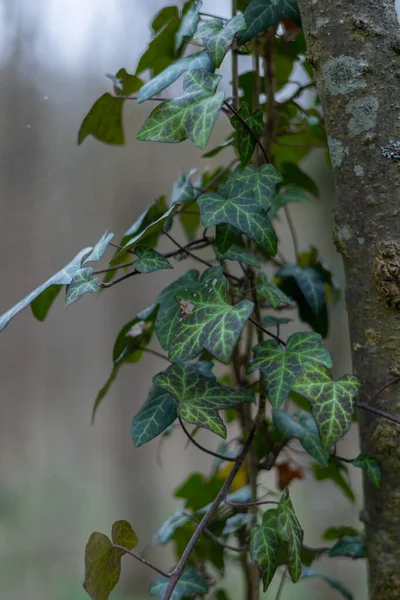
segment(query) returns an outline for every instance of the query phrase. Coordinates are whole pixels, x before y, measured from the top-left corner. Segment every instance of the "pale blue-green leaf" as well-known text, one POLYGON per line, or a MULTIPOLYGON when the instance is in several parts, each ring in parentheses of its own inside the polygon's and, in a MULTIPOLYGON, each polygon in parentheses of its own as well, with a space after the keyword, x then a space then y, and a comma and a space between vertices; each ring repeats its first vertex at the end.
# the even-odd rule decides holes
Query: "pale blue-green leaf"
POLYGON ((230 247, 225 253, 221 253, 216 246, 213 246, 213 249, 218 260, 224 260, 237 261, 247 265, 259 268, 261 266, 259 261, 253 253, 248 250, 243 246, 233 243, 230 247))
POLYGON ((185 170, 182 172, 178 180, 174 182, 173 187, 172 193, 169 200, 169 205, 171 206, 176 203, 193 202, 195 198, 194 194, 194 190, 191 178, 197 171, 197 169, 191 169, 186 176, 185 170))
POLYGON ((201 41, 208 55, 217 69, 220 66, 237 32, 246 29, 246 23, 243 15, 236 15, 224 24, 222 20, 218 18, 208 20, 206 24, 201 27, 196 35, 201 41))
POLYGON ((91 279, 93 271, 92 267, 78 269, 71 282, 68 286, 66 290, 65 307, 67 307, 81 298, 86 293, 97 293, 99 290, 99 281, 98 277, 91 279))
POLYGON ((239 513, 234 515, 226 520, 224 528, 221 535, 229 535, 235 532, 249 524, 253 522, 253 515, 246 513, 239 513))
MULTIPOLYGON (((208 584, 201 576, 197 575, 195 568, 192 566, 188 566, 184 570, 171 596, 171 600, 180 600, 187 595, 194 596, 203 595, 207 593, 209 588, 208 584)), ((152 596, 158 596, 161 600, 164 596, 169 583, 169 579, 163 576, 160 576, 151 583, 149 590, 149 594, 152 596)))
POLYGON ((199 20, 199 13, 201 9, 203 2, 200 0, 197 2, 193 2, 183 17, 179 28, 175 35, 175 47, 177 51, 185 40, 192 38, 196 31, 199 20))
POLYGON ((298 23, 300 16, 297 0, 251 0, 244 13, 244 17, 247 25, 247 30, 240 34, 238 40, 238 44, 245 44, 261 32, 278 23, 281 19, 286 18, 293 20, 298 23))
POLYGON ((176 400, 164 390, 158 387, 153 386, 145 403, 133 419, 131 427, 131 435, 136 447, 138 447, 150 441, 159 435, 171 425, 177 417, 176 400))
POLYGON ((353 600, 353 596, 349 590, 340 582, 334 579, 322 572, 317 571, 304 565, 302 567, 301 580, 309 578, 320 578, 322 579, 335 590, 339 591, 346 600, 353 600))
POLYGON ((83 260, 82 265, 88 264, 86 263, 91 262, 99 261, 103 257, 110 242, 113 238, 115 234, 106 231, 101 238, 93 248, 89 255, 83 260))

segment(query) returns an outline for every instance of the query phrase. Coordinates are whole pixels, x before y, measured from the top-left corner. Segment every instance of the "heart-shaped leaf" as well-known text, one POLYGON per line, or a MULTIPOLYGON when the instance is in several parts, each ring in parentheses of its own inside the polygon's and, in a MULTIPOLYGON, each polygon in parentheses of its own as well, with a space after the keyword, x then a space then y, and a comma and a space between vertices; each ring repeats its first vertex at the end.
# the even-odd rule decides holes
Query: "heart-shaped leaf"
POLYGON ((224 438, 226 437, 226 428, 219 414, 220 410, 234 407, 240 404, 252 402, 254 398, 251 392, 236 390, 221 385, 215 380, 200 374, 193 364, 186 363, 181 364, 173 364, 165 371, 156 375, 153 379, 155 385, 165 390, 178 401, 177 411, 179 416, 185 421, 210 430, 224 438))
POLYGON ((202 69, 186 71, 184 78, 184 95, 174 99, 163 102, 154 109, 138 133, 136 139, 141 140, 178 143, 188 139, 193 141, 195 145, 201 149, 205 148, 212 129, 220 111, 224 98, 224 92, 215 92, 222 76, 212 74, 202 69))
POLYGON ((196 36, 200 39, 209 57, 217 69, 220 66, 233 41, 235 34, 239 31, 246 29, 246 23, 243 15, 236 15, 224 24, 222 20, 218 18, 211 19, 204 25, 200 28, 196 36))
POLYGON ((308 364, 314 362, 329 367, 333 366, 328 350, 323 346, 321 336, 311 332, 299 332, 290 336, 284 350, 276 340, 268 340, 252 348, 254 357, 250 362, 248 368, 249 374, 259 369, 263 376, 269 398, 274 408, 279 408, 290 392, 290 388, 294 390, 293 384, 308 364))
POLYGON ((315 420, 317 424, 323 448, 328 449, 345 435, 351 426, 355 400, 360 384, 356 377, 347 374, 335 382, 329 370, 321 364, 313 362, 307 365, 301 375, 292 384, 292 390, 304 396, 309 400, 315 420))

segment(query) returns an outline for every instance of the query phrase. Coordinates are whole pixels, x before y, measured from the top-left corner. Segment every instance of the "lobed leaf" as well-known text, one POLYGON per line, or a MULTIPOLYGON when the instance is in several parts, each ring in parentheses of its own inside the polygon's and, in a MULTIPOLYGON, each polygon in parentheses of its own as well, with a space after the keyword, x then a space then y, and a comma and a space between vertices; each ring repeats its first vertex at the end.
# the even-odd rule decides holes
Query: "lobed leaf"
POLYGON ((135 270, 141 273, 146 274, 151 273, 155 271, 166 269, 173 269, 173 267, 167 259, 163 255, 151 248, 140 246, 135 247, 135 253, 138 259, 134 261, 133 266, 135 270))
MULTIPOLYGON (((208 584, 205 579, 197 574, 195 568, 191 565, 185 568, 171 596, 171 600, 181 600, 184 596, 191 595, 203 595, 207 593, 209 588, 208 584)), ((157 596, 161 599, 163 598, 169 583, 169 579, 160 575, 152 583, 149 589, 149 594, 152 596, 157 596)))
POLYGON ((264 132, 264 128, 263 113, 262 109, 258 109, 253 113, 251 113, 247 104, 243 102, 238 112, 239 116, 233 115, 231 119, 231 123, 237 133, 236 143, 240 158, 242 167, 244 167, 251 161, 257 142, 257 138, 261 136, 264 132), (247 128, 245 122, 248 126, 247 128))
POLYGON ((259 345, 253 346, 253 357, 248 366, 248 374, 259 369, 263 376, 268 396, 274 408, 278 408, 287 397, 291 390, 299 391, 293 387, 301 374, 309 364, 320 364, 328 367, 333 366, 328 350, 323 346, 321 336, 315 333, 307 332, 299 332, 290 336, 285 349, 275 340, 268 340, 259 345))
POLYGON ((282 19, 287 18, 299 23, 300 15, 297 0, 251 0, 244 13, 244 17, 248 28, 239 37, 238 42, 241 46, 246 43, 261 32, 276 24, 282 19))
POLYGON ((88 256, 83 260, 82 265, 84 265, 89 262, 96 262, 100 260, 104 255, 106 251, 109 244, 115 235, 106 231, 101 238, 93 248, 88 256))
POLYGON ((212 129, 220 111, 224 98, 224 92, 215 92, 222 76, 212 74, 203 69, 194 69, 186 72, 184 78, 184 95, 174 99, 163 102, 154 109, 136 136, 138 140, 154 141, 176 143, 189 139, 201 149, 205 148, 212 129))
POLYGON ((84 293, 97 293, 99 290, 99 281, 98 277, 91 279, 93 271, 92 267, 80 269, 76 272, 71 282, 67 287, 66 292, 65 306, 67 307, 81 298, 84 293))
POLYGON ((301 375, 291 385, 292 390, 304 396, 309 400, 315 420, 317 424, 323 448, 328 449, 345 435, 351 426, 355 400, 360 384, 358 380, 352 375, 346 375, 337 381, 333 381, 330 371, 324 365, 313 362, 307 365, 301 375))
POLYGON ((207 23, 200 28, 196 36, 200 39, 209 57, 216 68, 220 67, 223 60, 230 47, 237 32, 246 29, 246 23, 243 15, 236 15, 224 24, 222 20, 218 18, 214 18, 207 21, 207 23))
POLYGON ((294 418, 285 411, 281 410, 273 410, 273 422, 275 426, 284 438, 288 440, 294 437, 298 439, 305 450, 320 463, 324 466, 328 466, 330 457, 329 452, 321 447, 321 443, 319 437, 317 428, 311 415, 303 411, 299 411, 296 415, 297 419, 294 418))
MULTIPOLYGON (((143 229, 140 226, 138 233, 131 238, 132 233, 126 233, 124 237, 129 236, 128 240, 116 254, 116 258, 121 258, 129 250, 140 243, 143 245, 143 241, 151 236, 158 235, 163 230, 171 216, 175 211, 178 205, 174 204, 163 214, 153 221, 143 229)), ((130 232, 132 228, 127 231, 130 232)))
POLYGON ((259 299, 267 301, 274 309, 281 305, 292 306, 292 301, 271 281, 268 278, 263 272, 259 272, 257 279, 257 292, 259 299))
POLYGON ((156 375, 153 379, 154 384, 163 389, 176 399, 178 403, 177 408, 178 415, 185 421, 210 430, 224 438, 226 437, 226 428, 219 414, 220 410, 234 407, 240 404, 252 402, 254 398, 251 392, 234 390, 220 384, 214 379, 201 375, 193 364, 186 363, 181 364, 173 364, 165 371, 156 375))

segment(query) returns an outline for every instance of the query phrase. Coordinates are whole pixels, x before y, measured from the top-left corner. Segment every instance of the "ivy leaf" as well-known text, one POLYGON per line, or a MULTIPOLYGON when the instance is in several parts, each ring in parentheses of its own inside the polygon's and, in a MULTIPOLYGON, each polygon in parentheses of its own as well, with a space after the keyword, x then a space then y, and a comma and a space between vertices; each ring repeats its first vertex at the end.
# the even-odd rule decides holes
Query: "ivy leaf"
POLYGON ((290 19, 298 23, 300 19, 300 15, 298 7, 297 0, 252 0, 244 12, 244 16, 247 26, 247 30, 239 36, 238 43, 242 45, 249 41, 261 32, 264 31, 284 18, 290 19))
POLYGON ((191 169, 186 176, 184 170, 181 174, 178 180, 173 184, 173 188, 171 196, 169 202, 170 206, 176 203, 188 203, 193 202, 195 198, 193 185, 191 179, 192 175, 196 173, 197 169, 191 169))
POLYGON ((246 23, 243 15, 237 15, 230 19, 225 25, 221 19, 217 18, 210 19, 207 23, 200 28, 197 37, 200 39, 208 55, 216 68, 220 66, 233 41, 235 34, 239 31, 246 29, 246 23))
POLYGON ((182 49, 176 50, 175 45, 175 35, 179 28, 181 23, 178 12, 178 7, 166 7, 169 11, 163 10, 157 15, 152 24, 155 35, 150 42, 146 50, 139 60, 136 71, 137 75, 148 69, 150 70, 153 76, 158 74, 171 64, 174 60, 180 56, 182 49), (162 26, 159 25, 163 22, 162 26))
POLYGON ((379 488, 381 484, 382 473, 379 460, 376 459, 365 454, 361 454, 351 462, 356 467, 363 469, 367 477, 372 483, 375 487, 379 488))
POLYGON ((206 510, 205 506, 212 502, 219 491, 221 487, 221 481, 217 476, 213 475, 212 477, 208 478, 201 473, 191 473, 187 478, 174 492, 175 497, 184 499, 187 507, 199 514, 207 511, 206 510))
POLYGON ((245 167, 250 161, 253 155, 257 140, 264 132, 264 128, 263 113, 262 109, 258 109, 253 113, 251 113, 247 104, 243 102, 238 112, 241 118, 234 114, 231 119, 231 123, 237 133, 237 145, 242 167, 245 167), (243 120, 249 127, 249 128, 244 125, 243 120))
POLYGON ((164 389, 178 401, 177 411, 179 416, 185 421, 210 430, 226 439, 226 428, 219 414, 220 410, 234 407, 240 404, 252 402, 254 397, 250 391, 238 391, 219 384, 216 380, 205 377, 196 370, 195 366, 188 363, 182 364, 173 364, 165 371, 156 375, 153 379, 154 384, 164 389))
POLYGON ((216 246, 212 246, 214 251, 217 259, 221 261, 224 260, 237 261, 247 265, 252 266, 258 268, 261 266, 259 261, 254 254, 245 248, 245 247, 235 243, 233 243, 230 247, 225 253, 221 253, 216 246))
POLYGON ((267 301, 274 309, 281 305, 291 306, 293 304, 291 300, 271 281, 268 278, 264 273, 260 272, 257 278, 257 292, 259 299, 267 301))
POLYGON ((174 99, 163 102, 154 109, 136 136, 138 140, 154 141, 176 143, 189 139, 193 141, 195 145, 201 149, 205 149, 212 129, 220 111, 224 98, 224 92, 215 92, 222 76, 212 74, 202 69, 196 69, 185 72, 183 85, 184 89, 184 95, 174 99))
POLYGON ((299 332, 289 336, 285 351, 276 340, 268 340, 252 348, 254 357, 250 362, 248 368, 248 374, 260 369, 264 379, 268 396, 274 408, 278 408, 287 397, 291 389, 297 391, 293 386, 299 376, 310 363, 318 363, 327 367, 332 366, 331 359, 329 353, 322 343, 321 335, 310 332, 299 332))
POLYGON ((265 512, 262 518, 262 525, 253 527, 251 534, 250 550, 252 561, 257 565, 261 572, 263 581, 263 590, 266 591, 275 573, 277 566, 277 554, 280 547, 280 542, 277 531, 277 509, 272 509, 265 512))
POLYGON ((297 518, 290 498, 288 488, 286 488, 283 493, 276 511, 276 515, 277 531, 280 538, 288 543, 289 560, 288 569, 293 582, 297 582, 301 575, 302 568, 301 559, 301 547, 303 539, 303 531, 297 518))
POLYGON ((294 437, 298 439, 305 450, 320 463, 324 466, 328 466, 330 456, 328 451, 323 449, 320 441, 317 428, 311 415, 303 411, 296 413, 297 420, 291 416, 285 411, 277 410, 273 410, 273 422, 275 426, 284 438, 288 440, 294 437))
POLYGON ((99 290, 99 278, 91 278, 93 271, 92 267, 87 268, 83 268, 77 271, 67 288, 66 293, 65 306, 67 307, 81 298, 83 294, 90 292, 96 294, 99 290))
POLYGON ((194 290, 198 286, 199 274, 197 270, 192 269, 188 271, 182 276, 165 288, 159 295, 156 300, 156 305, 160 306, 157 316, 155 327, 158 340, 164 350, 168 350, 172 347, 181 316, 181 310, 178 302, 176 299, 176 295, 188 294, 190 290, 194 290))
POLYGON ((227 251, 231 247, 235 240, 240 238, 241 234, 239 230, 231 225, 225 223, 221 223, 216 225, 216 245, 219 251, 223 253, 227 251))
POLYGON ((310 568, 303 565, 301 575, 301 579, 313 578, 317 577, 322 579, 335 590, 339 591, 346 600, 353 600, 353 596, 347 588, 340 582, 323 573, 310 568))
POLYGON ((141 88, 143 84, 142 80, 135 75, 132 75, 127 72, 126 69, 122 68, 117 73, 115 76, 109 74, 105 75, 113 82, 114 86, 114 93, 117 95, 128 96, 133 94, 141 88))
POLYGON ((266 315, 262 317, 262 325, 266 328, 268 328, 272 326, 277 326, 278 330, 281 325, 287 324, 292 321, 292 319, 280 317, 276 317, 271 315, 266 315))
POLYGON ((335 382, 329 370, 322 364, 318 364, 314 362, 307 365, 301 375, 292 384, 292 390, 304 396, 309 400, 315 420, 317 424, 323 448, 328 449, 345 435, 351 426, 355 400, 360 384, 356 377, 347 374, 335 382))
POLYGON ((166 269, 173 269, 173 267, 167 259, 163 255, 151 248, 140 246, 135 247, 135 253, 138 259, 134 261, 133 266, 135 270, 141 273, 146 274, 156 271, 166 269))
POLYGON ((163 229, 167 222, 175 211, 178 205, 174 204, 161 216, 146 227, 137 233, 134 237, 130 237, 129 239, 116 254, 116 258, 121 258, 121 256, 125 255, 127 251, 145 240, 149 237, 160 233, 163 229))
POLYGON ((185 515, 185 505, 181 505, 176 512, 167 519, 162 524, 156 532, 152 540, 152 544, 156 543, 164 545, 170 541, 174 534, 176 530, 189 521, 189 517, 185 515))
POLYGON ((214 66, 210 60, 206 52, 202 51, 180 59, 176 61, 144 85, 140 90, 137 97, 138 104, 156 95, 168 87, 178 79, 183 74, 190 70, 198 69, 202 69, 211 73, 214 73, 214 66))
POLYGON ((102 258, 106 251, 109 244, 115 235, 106 231, 101 238, 93 248, 89 255, 88 255, 81 264, 84 265, 89 262, 97 262, 102 258))
POLYGON ((177 51, 180 48, 184 40, 192 38, 196 31, 199 19, 199 13, 201 9, 203 2, 200 0, 197 2, 193 2, 183 17, 179 28, 175 35, 175 47, 177 51))
POLYGON ((282 181, 282 176, 272 164, 264 164, 258 169, 252 165, 248 165, 245 167, 237 167, 227 181, 234 187, 237 182, 252 189, 255 198, 261 207, 268 211, 270 209, 272 200, 274 196, 276 185, 282 181))
POLYGON ((253 521, 253 515, 246 513, 239 513, 230 517, 226 520, 224 528, 221 535, 229 535, 239 530, 249 524, 253 521))
POLYGON ((85 139, 90 135, 102 142, 115 145, 125 145, 125 138, 122 121, 122 115, 124 100, 107 93, 105 93, 96 101, 84 119, 79 130, 78 137, 78 145, 82 144, 85 139))
POLYGON ((350 557, 354 559, 359 558, 364 558, 367 552, 365 538, 362 536, 343 536, 331 549, 329 552, 329 557, 346 556, 350 557))
POLYGON ((176 296, 181 312, 173 341, 169 348, 170 361, 177 362, 194 359, 204 349, 208 351, 216 358, 225 364, 229 363, 233 350, 248 319, 253 309, 253 303, 248 300, 243 300, 234 306, 230 306, 227 290, 227 281, 222 274, 222 268, 212 268, 205 271, 199 281, 200 284, 194 290, 189 288, 176 296))
POLYGON ((309 267, 302 268, 301 266, 293 264, 287 264, 276 273, 276 277, 281 278, 293 278, 313 313, 317 314, 322 311, 325 306, 325 291, 324 284, 321 278, 313 268, 309 267))
POLYGON ((309 201, 309 198, 306 193, 304 189, 300 187, 293 186, 284 189, 274 196, 271 207, 269 213, 270 220, 275 216, 279 209, 288 204, 293 203, 305 203, 309 201))
POLYGON ((347 474, 349 469, 340 461, 331 457, 331 459, 328 466, 322 469, 320 465, 313 465, 314 478, 318 481, 330 480, 334 482, 342 491, 349 500, 354 504, 355 498, 353 491, 343 475, 343 473, 347 474))
POLYGON ((75 258, 62 269, 33 291, 4 314, 0 316, 0 332, 7 326, 14 316, 20 312, 28 306, 45 291, 52 286, 57 285, 67 285, 71 283, 76 273, 81 267, 82 260, 92 249, 91 247, 81 250, 75 258))
POLYGON ((202 155, 202 158, 210 158, 214 157, 220 153, 220 152, 229 147, 233 145, 235 138, 233 135, 229 135, 226 141, 207 152, 202 155))
POLYGON ((358 536, 359 534, 358 530, 353 527, 349 526, 341 526, 337 527, 330 527, 322 534, 322 539, 328 541, 337 540, 345 536, 358 536))
POLYGON ((90 537, 86 546, 85 557, 85 580, 83 586, 93 600, 108 600, 109 595, 115 587, 119 580, 121 569, 121 558, 127 553, 113 545, 122 546, 128 550, 132 550, 138 544, 138 538, 127 521, 117 521, 112 528, 112 541, 105 535, 95 531, 90 537))
POLYGON ((157 310, 157 306, 152 306, 150 310, 146 314, 142 314, 127 323, 120 331, 114 344, 113 353, 113 367, 110 375, 108 379, 97 395, 92 412, 92 422, 93 424, 96 412, 101 402, 109 390, 111 385, 117 377, 120 368, 123 364, 137 362, 141 359, 142 353, 141 348, 145 347, 149 342, 152 336, 154 329, 154 321, 157 310))
POLYGON ((230 176, 227 182, 218 188, 218 193, 208 192, 200 196, 197 201, 200 207, 202 225, 209 227, 223 223, 231 225, 264 248, 271 256, 275 256, 277 249, 277 237, 265 211, 252 189, 230 176))
POLYGON ((148 399, 133 419, 131 429, 132 438, 136 447, 139 447, 155 438, 168 428, 177 419, 176 400, 164 390, 158 387, 154 386, 150 391, 148 399))
MULTIPOLYGON (((181 600, 184 596, 191 595, 203 595, 207 593, 209 588, 208 583, 201 576, 197 575, 195 568, 192 566, 187 566, 184 570, 179 580, 171 597, 171 600, 181 600)), ((161 576, 153 581, 149 589, 149 594, 152 596, 157 596, 161 599, 163 598, 169 583, 169 579, 165 577, 161 576)))
POLYGON ((44 321, 54 301, 57 297, 62 289, 62 285, 51 285, 46 289, 36 298, 31 302, 31 307, 33 315, 40 321, 44 321))

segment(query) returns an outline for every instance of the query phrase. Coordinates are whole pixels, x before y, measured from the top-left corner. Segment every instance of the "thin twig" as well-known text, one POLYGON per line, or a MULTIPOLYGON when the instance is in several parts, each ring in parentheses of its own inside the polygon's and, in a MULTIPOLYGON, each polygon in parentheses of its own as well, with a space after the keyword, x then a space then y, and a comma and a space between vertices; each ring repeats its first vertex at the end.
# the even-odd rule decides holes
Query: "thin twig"
POLYGON ((285 583, 286 583, 286 575, 287 567, 285 566, 283 570, 282 576, 281 579, 277 592, 275 599, 275 600, 279 600, 281 599, 285 583))
POLYGON ((248 320, 252 323, 259 329, 265 333, 265 334, 279 342, 281 345, 286 346, 286 342, 285 342, 278 336, 274 334, 265 328, 259 323, 250 317, 248 320))
POLYGON ((284 209, 285 215, 288 225, 292 239, 296 261, 296 263, 299 255, 299 246, 297 234, 289 209, 287 205, 284 205, 284 209))
POLYGON ((171 578, 171 575, 159 568, 140 556, 130 550, 129 550, 122 546, 113 543, 113 547, 122 550, 140 562, 144 564, 156 572, 163 576, 167 578, 171 578))
MULTIPOLYGON (((114 97, 119 99, 128 100, 137 100, 138 96, 136 95, 132 96, 126 95, 115 94, 114 97)), ((169 98, 161 97, 151 97, 146 99, 146 101, 156 101, 161 102, 169 100, 169 98)))
POLYGON ((149 348, 145 347, 139 347, 139 350, 143 351, 158 357, 170 362, 167 356, 159 352, 149 348))
POLYGON ((179 421, 182 428, 184 432, 188 438, 193 444, 195 446, 202 451, 210 455, 223 460, 225 461, 236 462, 236 458, 228 457, 226 456, 210 450, 204 447, 196 441, 186 428, 181 418, 179 416, 179 421))
MULTIPOLYGON (((209 536, 212 540, 224 548, 239 553, 248 551, 249 546, 250 545, 246 544, 241 547, 237 547, 227 544, 217 536, 208 528, 204 528, 204 533, 209 536)), ((184 512, 183 515, 199 524, 200 522, 195 516, 184 512)))
POLYGON ((260 501, 244 503, 237 502, 233 502, 225 500, 225 503, 229 506, 231 506, 235 508, 244 508, 253 507, 271 504, 272 504, 276 505, 280 503, 277 501, 260 501))
POLYGON ((357 408, 376 414, 385 418, 400 425, 400 418, 396 416, 386 412, 378 408, 371 406, 365 402, 357 401, 356 400, 355 404, 357 408))
POLYGON ((261 142, 250 126, 248 124, 241 116, 239 112, 231 105, 228 102, 224 101, 225 106, 236 116, 252 135, 260 149, 264 157, 266 163, 270 162, 269 158, 261 142))
POLYGON ((224 483, 220 491, 208 510, 197 527, 175 568, 171 576, 169 584, 164 595, 163 600, 170 600, 171 597, 182 574, 187 562, 199 539, 204 529, 221 503, 223 502, 227 495, 230 487, 241 466, 245 459, 254 439, 255 431, 255 427, 253 427, 247 440, 231 471, 224 483))
POLYGON ((200 16, 204 16, 209 17, 215 19, 220 19, 224 21, 225 21, 229 20, 225 17, 220 16, 212 14, 205 12, 200 12, 199 14, 200 16))
POLYGON ((400 381, 400 376, 397 377, 386 384, 381 388, 377 391, 371 399, 372 400, 376 398, 378 396, 389 387, 396 383, 400 381))

